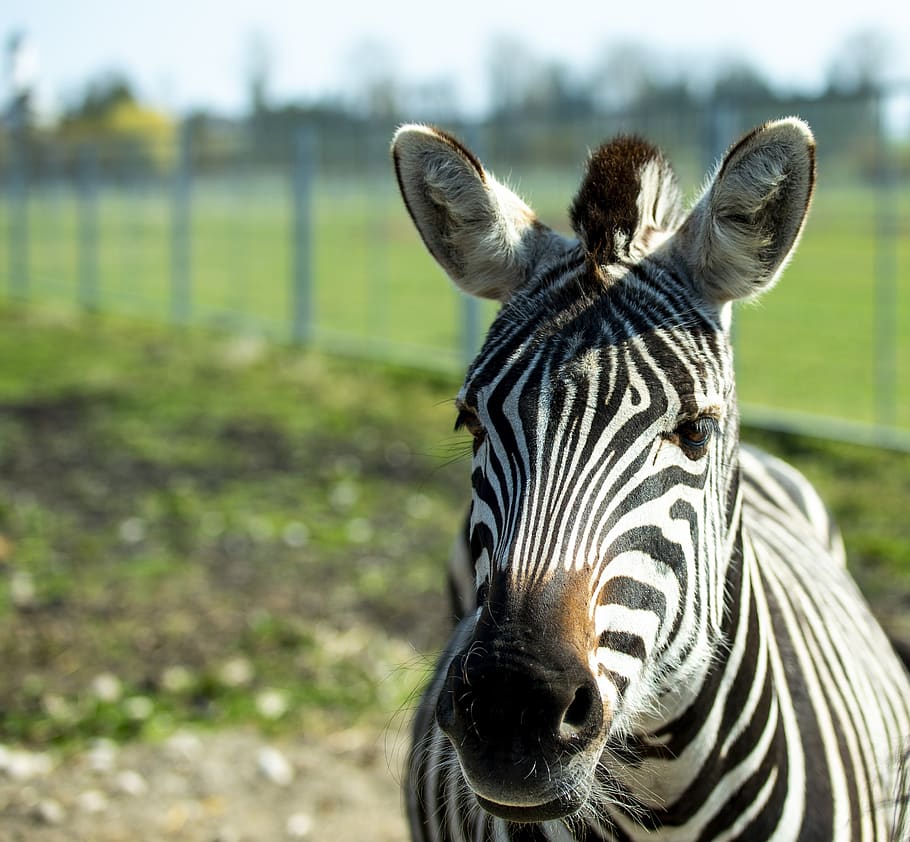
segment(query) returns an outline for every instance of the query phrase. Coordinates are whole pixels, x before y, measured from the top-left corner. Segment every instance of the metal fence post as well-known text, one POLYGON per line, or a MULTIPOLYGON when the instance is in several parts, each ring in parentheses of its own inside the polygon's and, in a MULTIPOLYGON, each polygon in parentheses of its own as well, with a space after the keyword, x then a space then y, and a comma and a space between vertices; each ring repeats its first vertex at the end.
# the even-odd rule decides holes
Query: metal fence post
POLYGON ((368 259, 367 264, 368 302, 368 321, 367 330, 370 337, 385 344, 389 338, 390 288, 389 277, 389 238, 387 205, 388 171, 388 142, 384 124, 367 133, 366 180, 368 185, 367 218, 368 259))
POLYGON ((9 297, 24 299, 28 297, 30 284, 29 273, 28 181, 27 144, 23 129, 15 128, 11 135, 8 182, 9 198, 8 250, 9 266, 9 297))
POLYGON ((313 332, 312 243, 312 184, 315 167, 316 138, 311 128, 303 128, 296 134, 293 181, 293 203, 292 236, 293 240, 291 292, 292 310, 291 336, 294 341, 304 343, 312 339, 313 332))
POLYGON ((78 246, 79 250, 78 269, 78 300, 80 305, 87 310, 95 310, 98 305, 98 209, 97 205, 98 185, 98 152, 96 146, 86 146, 80 151, 78 181, 78 246))
POLYGON ((177 156, 174 169, 172 189, 171 268, 171 320, 178 324, 189 323, 191 307, 191 142, 189 124, 185 122, 180 127, 178 139, 177 156))
POLYGON ((875 416, 878 424, 890 426, 896 423, 897 327, 897 307, 898 245, 897 226, 898 206, 896 189, 899 176, 889 146, 884 93, 880 91, 875 97, 878 164, 876 195, 875 267, 875 416))

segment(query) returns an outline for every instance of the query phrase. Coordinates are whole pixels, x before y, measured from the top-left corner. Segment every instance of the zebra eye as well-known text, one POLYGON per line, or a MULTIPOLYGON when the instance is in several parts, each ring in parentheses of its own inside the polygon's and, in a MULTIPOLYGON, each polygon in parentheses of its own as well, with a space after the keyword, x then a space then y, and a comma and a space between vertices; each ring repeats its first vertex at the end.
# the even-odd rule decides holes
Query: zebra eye
POLYGON ((695 459, 700 458, 706 451, 707 446, 712 436, 718 429, 718 423, 716 419, 710 416, 703 416, 696 419, 688 420, 678 425, 671 436, 690 458, 695 459))
POLYGON ((474 446, 475 452, 486 436, 486 431, 474 411, 462 406, 459 412, 455 424, 454 431, 467 430, 474 438, 474 446))

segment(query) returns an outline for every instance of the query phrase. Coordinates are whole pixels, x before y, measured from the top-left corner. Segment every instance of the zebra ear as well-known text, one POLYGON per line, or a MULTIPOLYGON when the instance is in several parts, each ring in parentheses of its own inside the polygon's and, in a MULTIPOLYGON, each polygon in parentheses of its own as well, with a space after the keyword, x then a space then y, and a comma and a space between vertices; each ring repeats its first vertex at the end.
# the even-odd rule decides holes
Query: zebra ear
POLYGON ((680 229, 677 241, 683 247, 685 259, 707 298, 719 304, 738 299, 753 297, 774 285, 795 248, 807 214, 815 183, 815 140, 807 124, 795 117, 764 124, 741 139, 727 154, 710 185, 680 229))
POLYGON ((437 129, 421 125, 405 125, 396 132, 391 147, 398 182, 406 207, 427 248, 459 288, 472 295, 504 301, 528 278, 535 264, 540 242, 550 232, 520 198, 493 178, 470 151, 453 137, 437 129))

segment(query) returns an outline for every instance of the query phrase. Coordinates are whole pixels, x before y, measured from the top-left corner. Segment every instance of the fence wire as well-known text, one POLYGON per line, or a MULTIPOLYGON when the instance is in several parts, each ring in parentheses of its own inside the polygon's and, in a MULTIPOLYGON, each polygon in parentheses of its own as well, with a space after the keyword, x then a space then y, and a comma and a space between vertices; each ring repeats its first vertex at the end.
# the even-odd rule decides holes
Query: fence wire
MULTIPOLYGON (((61 304, 170 322, 262 334, 331 351, 450 371, 461 369, 476 351, 495 308, 460 296, 425 253, 397 196, 387 151, 393 125, 369 126, 356 133, 306 121, 281 137, 262 137, 243 124, 202 131, 188 121, 168 143, 85 141, 75 144, 23 131, 0 134, 3 181, 0 202, 0 296, 17 301, 61 304)), ((907 86, 883 94, 793 104, 814 128, 818 141, 819 178, 814 207, 798 253, 778 287, 757 305, 739 309, 735 334, 739 391, 745 420, 757 425, 910 450, 910 112, 907 86)), ((621 112, 570 122, 508 120, 448 127, 463 136, 495 173, 516 188, 548 224, 568 232, 567 210, 588 150, 616 132, 639 132, 663 147, 692 198, 724 148, 750 127, 778 115, 767 103, 716 103, 699 111, 621 112)))

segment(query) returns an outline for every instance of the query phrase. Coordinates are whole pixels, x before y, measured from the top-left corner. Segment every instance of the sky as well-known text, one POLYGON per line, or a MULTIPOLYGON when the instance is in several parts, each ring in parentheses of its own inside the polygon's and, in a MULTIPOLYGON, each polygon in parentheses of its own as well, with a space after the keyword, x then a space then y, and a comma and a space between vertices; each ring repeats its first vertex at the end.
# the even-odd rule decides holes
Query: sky
MULTIPOLYGON (((40 100, 49 108, 76 98, 89 78, 110 70, 124 71, 144 100, 177 113, 203 106, 227 113, 240 113, 246 105, 251 46, 255 39, 269 48, 269 93, 274 101, 312 101, 349 90, 371 66, 391 63, 401 78, 412 85, 453 78, 462 108, 483 110, 491 44, 501 35, 514 38, 542 57, 557 60, 581 72, 591 68, 609 45, 631 40, 645 45, 670 65, 693 67, 735 59, 750 62, 773 83, 785 89, 813 92, 822 87, 835 52, 854 31, 873 29, 885 33, 896 46, 892 75, 910 80, 910 4, 904 0, 863 0, 857 3, 762 0, 758 3, 737 3, 730 0, 652 0, 648 3, 568 0, 544 3, 539 0, 459 0, 455 3, 402 0, 345 3, 331 0, 223 0, 216 3, 170 0, 146 3, 100 0, 4 0, 0 9, 0 36, 4 47, 12 31, 25 31, 37 56, 36 75, 40 100)), ((10 88, 7 69, 1 82, 5 100, 10 88)))

